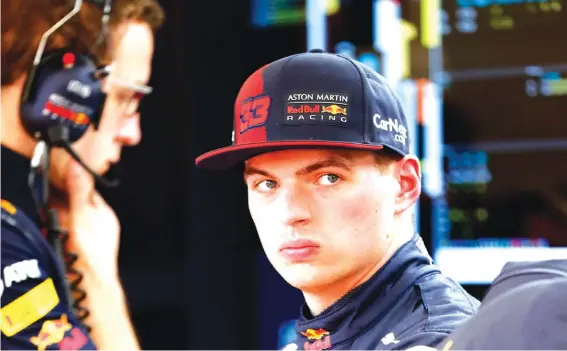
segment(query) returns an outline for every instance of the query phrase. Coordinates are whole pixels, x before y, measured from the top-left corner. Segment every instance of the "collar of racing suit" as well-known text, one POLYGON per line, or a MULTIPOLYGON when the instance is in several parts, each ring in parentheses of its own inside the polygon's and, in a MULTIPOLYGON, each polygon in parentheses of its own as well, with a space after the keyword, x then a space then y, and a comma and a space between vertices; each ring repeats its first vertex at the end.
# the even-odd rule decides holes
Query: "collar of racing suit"
POLYGON ((1 175, 1 179, 2 199, 7 200, 29 216, 39 227, 40 220, 31 191, 28 185, 28 179, 30 168, 30 159, 18 153, 3 145, 2 144, 1 151, 2 168, 1 175))
MULTIPOLYGON (((296 341, 299 345, 316 340, 331 343, 333 347, 355 339, 366 330, 380 320, 390 309, 401 295, 414 285, 417 280, 426 275, 440 271, 432 263, 431 257, 427 252, 420 236, 416 234, 412 239, 403 245, 379 271, 366 282, 360 285, 340 299, 318 316, 313 317, 305 303, 301 308, 301 318, 296 324, 296 341), (330 336, 326 341, 325 336, 330 336)), ((322 345, 323 350, 331 345, 322 345)))

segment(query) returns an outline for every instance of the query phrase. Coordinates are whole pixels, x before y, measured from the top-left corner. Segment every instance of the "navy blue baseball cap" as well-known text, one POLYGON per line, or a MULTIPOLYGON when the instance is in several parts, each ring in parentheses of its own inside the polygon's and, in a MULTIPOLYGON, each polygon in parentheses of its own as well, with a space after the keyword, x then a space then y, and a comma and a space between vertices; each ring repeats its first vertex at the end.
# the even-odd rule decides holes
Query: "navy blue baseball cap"
POLYGON ((234 124, 232 145, 205 153, 196 159, 196 166, 208 169, 227 169, 237 165, 254 156, 268 152, 289 149, 337 148, 342 149, 376 150, 389 149, 403 156, 409 154, 408 122, 400 100, 394 93, 383 77, 367 66, 344 56, 315 50, 279 59, 258 69, 245 81, 236 99, 234 110, 234 124))

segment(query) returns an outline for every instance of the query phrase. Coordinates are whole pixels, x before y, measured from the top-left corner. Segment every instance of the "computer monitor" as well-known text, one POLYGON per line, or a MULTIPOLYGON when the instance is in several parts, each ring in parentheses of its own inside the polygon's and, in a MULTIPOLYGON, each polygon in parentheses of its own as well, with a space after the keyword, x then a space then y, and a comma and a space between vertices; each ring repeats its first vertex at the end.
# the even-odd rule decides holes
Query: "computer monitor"
POLYGON ((438 77, 443 89, 443 149, 445 189, 444 196, 433 199, 432 224, 434 259, 444 272, 464 284, 489 284, 507 261, 518 261, 567 258, 567 46, 564 39, 567 32, 567 13, 561 0, 540 1, 459 0, 443 2, 441 30, 443 34, 443 73, 438 77))
POLYGON ((471 0, 441 1, 353 0, 341 1, 338 11, 328 16, 313 3, 306 11, 307 49, 318 47, 355 58, 382 73, 396 89, 413 124, 414 151, 422 161, 424 197, 428 198, 432 208, 426 214, 431 239, 430 246, 435 262, 445 273, 463 284, 489 284, 507 261, 567 258, 567 78, 567 47, 564 43, 567 30, 567 10, 561 0, 471 0))

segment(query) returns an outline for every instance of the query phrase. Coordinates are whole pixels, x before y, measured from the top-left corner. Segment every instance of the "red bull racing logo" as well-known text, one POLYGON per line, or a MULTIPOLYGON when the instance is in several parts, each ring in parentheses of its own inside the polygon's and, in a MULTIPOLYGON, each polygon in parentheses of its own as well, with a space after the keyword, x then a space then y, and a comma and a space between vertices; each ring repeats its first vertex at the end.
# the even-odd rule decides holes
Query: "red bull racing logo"
POLYGON ((48 101, 45 105, 43 110, 43 114, 46 115, 57 116, 62 118, 73 122, 80 125, 85 125, 89 123, 89 118, 86 114, 82 113, 78 113, 71 110, 62 106, 56 104, 50 101, 48 101))
POLYGON ((290 114, 296 114, 317 113, 321 113, 321 105, 315 105, 305 104, 303 105, 296 106, 290 105, 287 106, 287 113, 290 114))
POLYGON ((287 106, 287 114, 285 118, 284 124, 289 125, 316 124, 344 125, 348 122, 347 109, 336 105, 327 106, 321 105, 303 105, 299 107, 291 106, 287 106))
POLYGON ((324 106, 322 110, 323 113, 330 113, 334 115, 340 114, 347 115, 347 109, 339 106, 337 105, 331 105, 329 106, 324 106))
POLYGON ((324 106, 326 105, 309 105, 305 105, 295 106, 292 105, 287 107, 287 114, 307 114, 328 113, 334 115, 341 114, 347 116, 347 109, 336 105, 324 106))
POLYGON ((70 350, 77 350, 82 348, 88 341, 87 337, 79 328, 75 328, 68 322, 67 315, 63 314, 60 319, 50 320, 44 322, 37 336, 34 336, 30 338, 31 343, 37 346, 38 351, 43 351, 52 345, 58 345, 59 349, 70 350), (65 336, 69 330, 71 335, 66 337, 65 336))
POLYGON ((330 124, 345 125, 348 121, 347 108, 336 105, 304 104, 299 106, 295 106, 289 103, 286 109, 287 115, 284 124, 290 125, 313 124, 330 124))
POLYGON ((43 323, 42 327, 40 331, 37 336, 33 336, 30 340, 33 344, 37 346, 39 351, 44 351, 47 347, 51 345, 56 344, 63 340, 66 332, 72 329, 71 324, 67 322, 67 317, 64 313, 61 318, 56 320, 49 320, 43 323))
POLYGON ((309 340, 304 343, 304 350, 325 350, 331 348, 331 344, 330 333, 324 329, 318 328, 320 329, 309 329, 300 333, 304 336, 309 340))
POLYGON ((329 125, 336 125, 343 126, 348 123, 348 112, 349 96, 344 94, 310 93, 291 93, 286 96, 286 115, 283 124, 288 125, 320 124, 329 125))

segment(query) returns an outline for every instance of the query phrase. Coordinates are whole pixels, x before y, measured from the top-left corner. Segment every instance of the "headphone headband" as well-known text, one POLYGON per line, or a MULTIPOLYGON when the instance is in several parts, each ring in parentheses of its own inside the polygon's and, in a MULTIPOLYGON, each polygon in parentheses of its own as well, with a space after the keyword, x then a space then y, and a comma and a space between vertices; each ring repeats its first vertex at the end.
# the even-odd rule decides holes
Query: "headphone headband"
MULTIPOLYGON (((88 55, 75 52, 69 49, 52 50, 47 56, 45 50, 48 38, 80 11, 84 0, 74 0, 74 7, 42 35, 32 66, 28 74, 21 97, 20 112, 22 123, 29 134, 36 138, 48 140, 48 129, 54 126, 63 125, 70 130, 70 142, 78 140, 84 133, 90 124, 97 126, 106 96, 102 89, 101 76, 96 74, 97 68, 92 58, 88 55)), ((111 5, 111 0, 85 0, 92 2, 98 7, 102 7, 103 12, 101 20, 102 26, 101 33, 95 44, 99 44, 106 36, 107 26, 111 5)))
MULTIPOLYGON (((55 32, 80 11, 83 0, 75 0, 73 9, 46 31, 42 36, 33 62, 32 67, 28 73, 28 77, 22 93, 22 101, 26 102, 29 97, 31 86, 33 82, 37 71, 37 67, 40 63, 45 52, 45 47, 50 36, 55 32)), ((106 37, 108 22, 112 6, 112 0, 86 0, 103 9, 103 14, 101 19, 102 25, 101 33, 94 46, 98 44, 106 37)))

